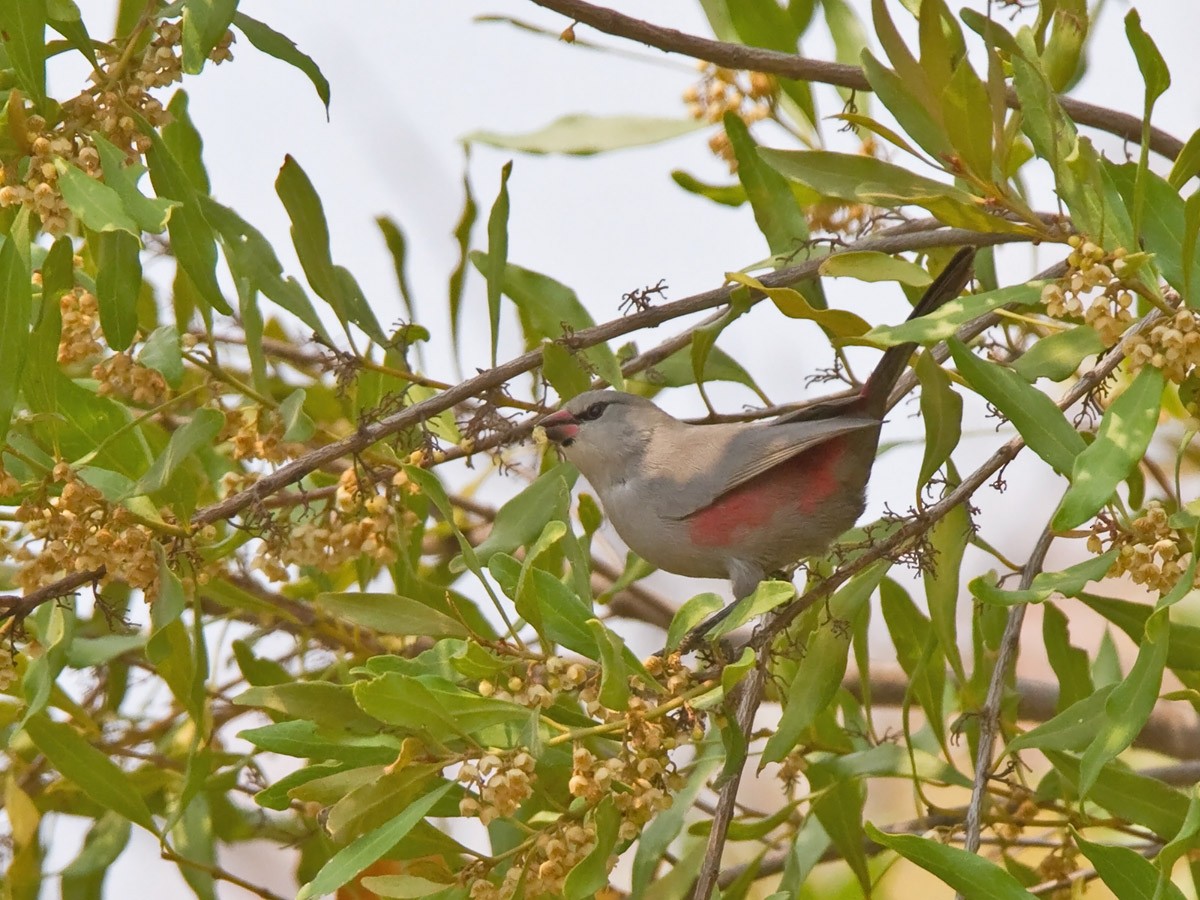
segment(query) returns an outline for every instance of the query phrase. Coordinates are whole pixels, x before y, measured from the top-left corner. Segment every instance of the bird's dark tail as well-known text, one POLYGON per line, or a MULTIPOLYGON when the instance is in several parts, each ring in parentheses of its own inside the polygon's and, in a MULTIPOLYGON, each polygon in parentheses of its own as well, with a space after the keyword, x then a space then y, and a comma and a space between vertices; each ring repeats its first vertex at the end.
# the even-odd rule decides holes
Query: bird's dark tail
MULTIPOLYGON (((917 347, 917 343, 905 343, 888 348, 865 384, 860 395, 863 412, 881 418, 886 410, 888 397, 917 347)), ((908 320, 916 319, 935 311, 948 301, 957 297, 967 285, 972 275, 975 248, 964 248, 957 253, 929 286, 910 314, 908 320)))
MULTIPOLYGON (((876 367, 859 393, 840 396, 805 406, 776 420, 776 424, 821 420, 844 415, 864 415, 881 419, 886 411, 888 398, 917 345, 913 343, 905 343, 887 349, 876 367)), ((927 289, 908 318, 912 320, 928 314, 959 295, 971 278, 975 248, 961 249, 927 289)))

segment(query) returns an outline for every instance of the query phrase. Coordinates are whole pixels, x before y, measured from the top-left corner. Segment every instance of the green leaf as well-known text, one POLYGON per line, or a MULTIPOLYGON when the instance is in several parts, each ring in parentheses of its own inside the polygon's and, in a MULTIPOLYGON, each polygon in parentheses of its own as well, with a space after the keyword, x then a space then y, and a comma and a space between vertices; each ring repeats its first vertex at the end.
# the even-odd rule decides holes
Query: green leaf
POLYGON ((1078 454, 1074 462, 1072 482, 1054 515, 1051 525, 1057 531, 1072 529, 1087 521, 1109 501, 1117 487, 1141 461, 1157 426, 1165 377, 1160 369, 1145 366, 1128 387, 1105 411, 1095 440, 1078 454))
POLYGON ((447 782, 410 804, 397 816, 381 827, 361 836, 339 851, 323 865, 314 878, 300 889, 296 900, 306 900, 334 892, 382 857, 406 836, 425 816, 440 799, 454 787, 454 782, 447 782))
POLYGON ((976 294, 971 294, 948 301, 936 310, 923 316, 890 326, 876 326, 863 335, 864 340, 884 346, 913 342, 927 345, 953 337, 961 326, 999 307, 1010 305, 1023 306, 1039 302, 1042 284, 1038 281, 976 294))
MULTIPOLYGON (((689 350, 684 348, 637 374, 630 377, 629 382, 645 384, 653 388, 681 387, 695 384, 695 372, 689 350)), ((734 358, 717 346, 713 346, 708 352, 702 374, 704 382, 723 381, 745 385, 765 400, 765 396, 752 377, 734 358)))
POLYGON ((315 607, 329 615, 381 633, 404 636, 455 637, 466 637, 470 632, 463 624, 417 600, 395 594, 351 592, 317 594, 315 607))
POLYGON ((1159 870, 1141 854, 1128 847, 1096 843, 1086 840, 1075 828, 1071 828, 1072 837, 1080 850, 1096 870, 1101 880, 1119 900, 1184 900, 1184 895, 1177 887, 1168 881, 1164 882, 1162 894, 1157 892, 1159 883, 1159 870))
POLYGON ((380 344, 387 344, 387 338, 356 281, 346 269, 333 263, 330 246, 330 236, 323 205, 310 179, 293 157, 287 155, 275 183, 277 193, 284 205, 292 224, 291 233, 293 244, 306 277, 316 293, 326 301, 345 327, 353 322, 370 338, 380 344))
POLYGON ((930 872, 961 894, 968 900, 1033 900, 1034 895, 1025 890, 1012 875, 981 856, 940 842, 910 834, 889 834, 868 823, 866 827, 867 835, 876 842, 892 850, 930 872))
POLYGON ((153 494, 163 489, 183 464, 197 453, 203 447, 210 446, 223 427, 225 420, 224 415, 216 410, 202 407, 196 410, 188 422, 174 431, 164 451, 155 459, 150 468, 134 488, 133 494, 153 494))
POLYGON ((482 270, 487 283, 487 298, 490 329, 491 353, 491 365, 496 366, 499 332, 500 304, 507 264, 508 246, 508 221, 510 210, 508 183, 512 170, 511 160, 502 165, 499 191, 490 211, 487 225, 488 247, 485 266, 482 270))
POLYGON ((368 735, 353 735, 335 734, 307 720, 291 720, 240 731, 237 735, 261 750, 303 759, 332 760, 357 766, 384 765, 395 761, 400 754, 402 743, 401 738, 390 734, 368 735))
POLYGON ((1200 172, 1200 129, 1196 129, 1188 139, 1179 155, 1175 159, 1167 179, 1168 184, 1174 191, 1179 192, 1189 180, 1200 172))
POLYGON ((459 343, 461 307, 467 267, 470 251, 471 233, 478 214, 478 208, 471 189, 469 177, 465 173, 463 179, 464 201, 462 212, 453 232, 459 251, 458 260, 449 278, 448 293, 448 303, 452 342, 457 357, 459 343))
POLYGON ((875 251, 849 251, 832 255, 822 260, 819 270, 823 277, 850 277, 867 283, 882 282, 893 282, 916 287, 925 287, 933 280, 924 268, 903 258, 875 251))
POLYGON ((871 596, 892 563, 882 559, 849 580, 829 601, 829 621, 812 632, 789 689, 780 721, 764 748, 760 764, 779 761, 789 753, 822 711, 828 709, 841 685, 846 670, 849 647, 849 629, 836 623, 851 623, 864 612, 871 596))
POLYGON ((47 15, 45 3, 40 0, 17 0, 17 2, 6 2, 0 10, 0 36, 7 59, 16 73, 19 85, 40 106, 46 102, 46 53, 45 30, 47 15))
POLYGON ((577 864, 568 874, 562 888, 563 900, 586 900, 593 897, 610 882, 608 860, 616 844, 621 817, 610 799, 606 798, 595 809, 592 815, 594 826, 595 844, 584 859, 577 864))
POLYGON ((295 316, 328 343, 332 343, 332 339, 304 290, 291 275, 284 279, 282 267, 273 249, 262 233, 243 219, 233 210, 204 197, 199 197, 205 219, 210 220, 222 239, 231 273, 235 279, 247 282, 250 291, 260 291, 275 303, 295 316))
MULTIPOLYGON (((900 74, 901 66, 894 61, 897 71, 888 68, 873 56, 869 50, 864 50, 861 57, 861 64, 872 90, 883 104, 896 119, 905 133, 909 136, 934 159, 943 159, 953 152, 945 130, 932 112, 936 107, 917 96, 927 94, 923 76, 916 83, 900 74)), ((875 3, 876 11, 884 9, 881 3, 875 3)))
POLYGON ((799 181, 826 196, 847 201, 862 202, 887 208, 899 208, 910 205, 923 207, 947 225, 991 233, 1036 234, 1029 226, 988 214, 981 207, 979 199, 956 187, 917 175, 904 168, 867 156, 826 151, 790 151, 762 148, 758 152, 769 164, 784 175, 799 181))
POLYGON ((660 143, 705 128, 706 123, 690 119, 673 119, 627 115, 611 116, 597 116, 589 114, 575 114, 562 117, 547 125, 532 132, 509 134, 481 130, 470 133, 463 138, 463 142, 483 144, 498 148, 534 154, 590 155, 620 149, 660 143))
POLYGON ((104 175, 104 184, 116 192, 120 202, 139 230, 134 236, 140 236, 141 231, 157 234, 165 230, 172 209, 180 204, 175 200, 147 197, 138 188, 138 182, 146 171, 145 167, 135 163, 126 165, 126 155, 100 134, 96 133, 91 136, 99 153, 104 175))
POLYGON ((726 279, 759 292, 768 297, 783 314, 791 318, 812 320, 833 337, 856 337, 866 332, 869 326, 862 318, 851 312, 843 310, 816 308, 799 292, 790 288, 769 288, 751 276, 736 272, 726 273, 726 279))
POLYGON ((33 312, 33 298, 29 260, 27 255, 29 243, 28 227, 28 213, 22 212, 15 218, 10 232, 0 245, 0 296, 5 299, 0 305, 0 358, 5 361, 0 367, 0 433, 6 441, 28 353, 30 325, 33 312))
POLYGON ((107 342, 114 350, 124 350, 131 344, 137 332, 137 306, 142 284, 140 246, 137 237, 118 231, 110 231, 97 235, 97 265, 96 292, 98 301, 100 322, 107 342))
POLYGON ((1113 689, 1105 706, 1106 721, 1098 731, 1082 757, 1078 786, 1081 795, 1087 796, 1102 768, 1132 743, 1148 719, 1157 701, 1167 656, 1169 634, 1167 609, 1160 609, 1149 617, 1137 658, 1127 677, 1113 689))
POLYGON ((547 523, 555 518, 565 519, 570 492, 578 477, 578 471, 571 466, 562 465, 553 468, 543 474, 498 510, 487 538, 475 548, 476 556, 485 563, 495 553, 510 553, 520 547, 527 545, 539 536, 547 523))
POLYGON ((863 811, 866 795, 866 786, 859 780, 832 779, 825 773, 818 771, 810 782, 812 789, 817 795, 812 802, 812 813, 816 817, 834 845, 855 875, 865 897, 870 893, 870 878, 864 846, 865 836, 863 821, 863 811))
POLYGON ((545 379, 555 391, 563 402, 591 388, 591 374, 576 355, 562 344, 547 338, 542 341, 542 362, 541 369, 545 379))
POLYGON ((128 820, 108 811, 94 822, 84 839, 83 845, 78 854, 61 872, 61 900, 92 900, 103 896, 104 879, 109 870, 128 845, 131 829, 128 820))
POLYGON ((316 430, 315 422, 304 412, 304 405, 306 398, 305 389, 297 388, 283 400, 279 407, 279 415, 284 429, 283 440, 290 442, 303 442, 309 440, 314 434, 316 430))
POLYGON ((58 183, 64 201, 85 227, 96 232, 124 231, 140 244, 141 231, 139 225, 126 210, 120 194, 112 187, 89 176, 76 166, 57 158, 54 163, 58 173, 58 183))
POLYGON ((690 193, 705 197, 710 200, 721 205, 736 207, 740 206, 747 202, 747 196, 745 188, 740 183, 729 185, 714 185, 705 183, 686 172, 678 169, 671 172, 672 180, 682 188, 690 193))
POLYGON ((710 591, 693 596, 683 603, 675 613, 670 624, 665 644, 667 648, 673 649, 677 647, 684 636, 714 613, 722 609, 726 603, 721 596, 710 591))
MULTIPOLYGON (((808 222, 784 178, 760 158, 757 152, 758 146, 753 139, 745 122, 735 113, 725 113, 724 127, 737 161, 737 177, 745 189, 759 229, 766 239, 777 267, 791 263, 796 250, 808 240, 809 234, 808 222)), ((816 282, 809 281, 803 291, 814 306, 822 307, 826 305, 816 282)), ((805 253, 799 258, 806 258, 812 254, 805 253)))
POLYGON ((607 708, 624 711, 628 709, 629 697, 629 672, 624 662, 623 654, 625 647, 623 640, 610 630, 606 628, 600 620, 592 618, 586 623, 591 630, 599 651, 601 667, 601 683, 599 695, 600 702, 607 708))
POLYGON ((1013 362, 1012 367, 1023 378, 1031 384, 1043 377, 1055 382, 1060 382, 1072 376, 1085 358, 1103 353, 1105 347, 1097 332, 1087 325, 1081 325, 1038 339, 1032 347, 1013 362))
MULTIPOLYGON (((146 156, 152 186, 159 197, 178 201, 181 205, 173 209, 167 224, 173 255, 201 299, 213 309, 227 315, 232 314, 232 308, 226 300, 216 279, 217 250, 212 227, 201 210, 200 204, 210 201, 198 192, 183 165, 156 129, 151 128, 147 131, 152 141, 146 156)), ((194 165, 203 166, 197 159, 194 165)))
POLYGON ((232 699, 235 705, 271 709, 296 718, 307 719, 339 732, 350 731, 373 733, 379 729, 379 720, 362 712, 350 687, 315 681, 251 687, 232 699))
POLYGON ((306 54, 299 50, 295 43, 285 36, 264 23, 239 12, 233 16, 232 24, 243 33, 253 46, 265 53, 296 68, 308 77, 322 102, 328 115, 330 100, 330 86, 317 64, 306 54))
POLYGON ((973 354, 964 344, 952 338, 948 342, 952 356, 960 372, 970 385, 1001 412, 1014 426, 1031 449, 1060 473, 1072 471, 1076 459, 1086 446, 1084 441, 1049 397, 1031 387, 1012 370, 983 360, 973 354))
POLYGON ((1159 872, 1159 880, 1165 884, 1169 880, 1171 872, 1176 862, 1197 845, 1197 838, 1200 834, 1200 795, 1193 786, 1186 818, 1177 834, 1160 852, 1155 862, 1159 872))
POLYGON ((923 615, 906 591, 891 579, 884 579, 880 586, 881 610, 897 654, 897 660, 909 679, 904 707, 907 711, 909 694, 915 698, 925 712, 931 727, 940 743, 944 744, 943 704, 946 673, 944 658, 929 619, 923 615))
POLYGON ((407 274, 408 242, 403 230, 395 220, 387 216, 378 216, 375 220, 383 236, 392 260, 398 286, 408 319, 415 322, 415 310, 413 296, 407 274))
MULTIPOLYGON (((1182 793, 1159 780, 1138 774, 1111 762, 1102 768, 1089 794, 1090 800, 1117 816, 1150 829, 1165 840, 1178 834, 1187 816, 1189 801, 1182 793)), ((1066 753, 1047 749, 1042 751, 1062 779, 1072 787, 1078 784, 1080 769, 1080 760, 1066 753)))
POLYGON ((733 611, 728 615, 707 634, 710 639, 715 640, 734 631, 748 622, 793 599, 796 594, 795 587, 788 581, 762 581, 751 595, 736 602, 733 611))
POLYGON ((943 112, 947 134, 962 165, 984 183, 991 183, 993 176, 992 129, 992 117, 986 113, 992 109, 987 89, 966 58, 961 57, 945 87, 942 98, 943 112))
POLYGON ((1131 9, 1125 16, 1125 30, 1127 39, 1133 51, 1145 83, 1145 115, 1148 122, 1155 101, 1170 86, 1171 80, 1165 60, 1151 37, 1141 26, 1140 17, 1136 9, 1131 9))
POLYGON ((1088 582, 1102 580, 1107 574, 1119 551, 1113 549, 1102 555, 1088 559, 1059 572, 1043 572, 1036 575, 1028 589, 1020 590, 1001 590, 994 572, 989 572, 972 580, 969 585, 972 595, 984 602, 1008 606, 1025 603, 1041 603, 1056 593, 1071 597, 1078 597, 1088 582))
POLYGON ((1095 690, 1089 669, 1089 659, 1086 651, 1071 644, 1069 640, 1068 618, 1053 602, 1043 606, 1043 642, 1048 660, 1059 684, 1059 694, 1056 708, 1060 712, 1079 700, 1091 695, 1095 690))
POLYGON ((155 329, 146 339, 137 357, 141 364, 159 372, 170 387, 177 390, 181 386, 184 374, 179 331, 174 325, 166 325, 155 329))
POLYGON ((145 801, 127 774, 114 763, 107 754, 94 747, 70 725, 53 721, 43 713, 38 713, 24 721, 24 728, 31 740, 61 774, 76 785, 93 801, 157 835, 156 827, 145 801))
POLYGON ((1106 722, 1105 707, 1116 685, 1107 685, 1076 701, 1045 722, 1011 740, 1005 748, 1005 754, 1015 754, 1026 749, 1069 751, 1075 752, 1083 749, 1095 738, 1098 730, 1106 722))
MULTIPOLYGON (((933 567, 922 573, 931 623, 944 655, 960 682, 966 682, 966 675, 957 641, 958 604, 960 593, 961 569, 965 550, 973 535, 973 530, 969 512, 965 504, 959 504, 931 529, 928 536, 935 551, 933 567)), ((958 482, 952 469, 949 485, 958 482)))
POLYGON ((189 0, 184 5, 182 24, 183 29, 182 48, 183 71, 190 75, 198 74, 202 69, 209 55, 219 42, 231 23, 237 6, 237 0, 189 0))
POLYGON ((921 385, 920 404, 921 417, 925 428, 925 448, 917 487, 919 492, 949 459, 951 454, 957 446, 961 436, 963 402, 961 396, 952 389, 949 377, 928 352, 923 352, 918 357, 915 370, 921 385))
POLYGON ((524 724, 529 718, 529 710, 510 702, 485 697, 459 689, 452 683, 435 676, 413 676, 392 672, 387 672, 369 681, 359 681, 353 687, 353 696, 359 706, 378 720, 422 734, 429 734, 435 741, 444 741, 456 737, 475 734, 499 726, 524 724))
POLYGON ((1115 164, 1105 163, 1105 170, 1128 205, 1133 205, 1139 185, 1146 195, 1140 222, 1141 244, 1146 250, 1155 254, 1154 263, 1161 270, 1162 276, 1171 286, 1185 295, 1193 307, 1195 301, 1188 287, 1200 283, 1200 261, 1194 237, 1194 225, 1189 239, 1189 208, 1177 191, 1151 170, 1140 174, 1136 163, 1115 164))

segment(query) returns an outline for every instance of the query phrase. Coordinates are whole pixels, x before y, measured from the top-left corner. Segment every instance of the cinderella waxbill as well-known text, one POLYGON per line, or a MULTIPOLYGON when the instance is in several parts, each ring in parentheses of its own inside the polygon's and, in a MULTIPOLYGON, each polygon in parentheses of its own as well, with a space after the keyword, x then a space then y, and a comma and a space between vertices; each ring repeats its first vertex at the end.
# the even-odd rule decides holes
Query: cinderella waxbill
MULTIPOLYGON (((767 575, 808 556, 823 553, 837 537, 853 526, 865 508, 865 488, 875 459, 881 426, 891 392, 917 345, 908 343, 888 348, 859 393, 812 405, 768 423, 689 424, 678 420, 643 397, 613 390, 586 391, 540 422, 547 436, 591 483, 617 533, 636 554, 660 569, 690 577, 729 578, 736 598, 748 596, 767 575)), ((971 277, 974 250, 961 250, 929 287, 908 318, 924 316, 960 294, 971 277)))

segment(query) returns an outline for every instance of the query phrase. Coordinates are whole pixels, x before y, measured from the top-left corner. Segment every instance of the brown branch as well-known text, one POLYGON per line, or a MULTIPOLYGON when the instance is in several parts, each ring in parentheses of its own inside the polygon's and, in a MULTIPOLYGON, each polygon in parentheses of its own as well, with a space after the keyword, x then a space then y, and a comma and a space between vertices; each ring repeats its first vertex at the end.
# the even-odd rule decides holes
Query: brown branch
POLYGON ((19 628, 22 622, 39 606, 43 603, 60 598, 87 584, 94 584, 106 574, 106 568, 102 566, 95 569, 74 573, 22 596, 10 595, 0 595, 0 619, 11 619, 15 628, 19 628))
MULTIPOLYGON (((716 808, 712 817, 711 828, 704 858, 691 896, 692 900, 707 900, 717 886, 728 830, 736 812, 737 795, 745 765, 745 761, 736 772, 724 774, 726 779, 719 792, 716 808)), ((766 670, 767 654, 763 653, 756 664, 727 700, 735 706, 731 727, 739 728, 748 745, 752 737, 754 718, 762 699, 767 677, 766 670)))
MULTIPOLYGON (((997 657, 990 678, 984 706, 979 715, 979 733, 972 793, 966 814, 964 848, 968 852, 977 854, 980 844, 983 806, 992 769, 992 756, 999 726, 1005 685, 1010 669, 1015 663, 1026 604, 1018 604, 1009 609, 997 657)), ((1054 531, 1047 527, 1039 538, 1022 572, 1019 590, 1027 590, 1037 574, 1041 572, 1047 552, 1054 538, 1054 531)))
MULTIPOLYGON (((871 87, 862 69, 855 66, 821 60, 810 59, 791 54, 710 39, 663 27, 580 0, 531 0, 536 4, 611 35, 630 39, 667 52, 679 53, 724 67, 762 72, 796 80, 816 82, 870 93, 871 87)), ((1064 111, 1077 123, 1097 129, 1140 144, 1143 124, 1140 117, 1088 103, 1059 94, 1057 98, 1064 111)), ((1183 142, 1163 130, 1150 126, 1150 150, 1170 159, 1176 158, 1183 149, 1183 142)), ((1006 106, 1019 110, 1020 102, 1010 87, 1006 93, 1006 106)))

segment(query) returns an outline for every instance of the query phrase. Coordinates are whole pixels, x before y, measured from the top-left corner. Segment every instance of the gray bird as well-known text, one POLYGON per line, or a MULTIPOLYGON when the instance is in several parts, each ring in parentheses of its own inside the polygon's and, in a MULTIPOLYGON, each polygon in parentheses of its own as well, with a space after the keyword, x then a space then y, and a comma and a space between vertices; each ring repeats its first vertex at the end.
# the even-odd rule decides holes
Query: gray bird
MULTIPOLYGON (((873 465, 888 397, 917 346, 910 343, 888 348, 859 393, 810 406, 769 423, 689 424, 678 420, 644 397, 612 390, 587 391, 575 397, 540 422, 546 434, 592 485, 617 533, 634 552, 661 570, 692 577, 730 579, 735 598, 747 597, 767 575, 801 559, 824 552, 837 537, 853 526, 865 508, 865 489, 873 465)), ((922 317, 958 295, 970 280, 974 250, 961 250, 927 290, 908 318, 922 317)))

